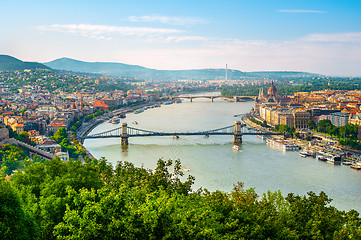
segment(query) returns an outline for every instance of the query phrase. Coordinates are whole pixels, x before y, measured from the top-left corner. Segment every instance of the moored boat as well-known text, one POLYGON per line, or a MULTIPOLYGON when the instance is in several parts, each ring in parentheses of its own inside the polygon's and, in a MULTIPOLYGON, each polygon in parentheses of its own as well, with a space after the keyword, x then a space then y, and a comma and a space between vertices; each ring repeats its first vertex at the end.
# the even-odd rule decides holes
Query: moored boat
POLYGON ((357 164, 353 164, 351 165, 350 166, 350 167, 357 170, 361 170, 361 165, 357 164))
POLYGON ((339 156, 329 155, 328 157, 327 155, 327 160, 328 162, 333 164, 336 165, 340 165, 341 163, 341 157, 339 156))
POLYGON ((327 158, 322 155, 318 155, 317 158, 319 161, 327 161, 327 158))
POLYGON ((112 123, 115 124, 119 124, 120 123, 120 119, 117 117, 113 117, 112 119, 112 123))
POLYGON ((297 146, 294 141, 290 141, 284 140, 280 138, 268 138, 266 141, 266 143, 270 145, 286 151, 296 151, 300 149, 301 148, 298 144, 297 146))
POLYGON ((137 109, 134 113, 134 114, 138 114, 144 112, 144 109, 137 109))

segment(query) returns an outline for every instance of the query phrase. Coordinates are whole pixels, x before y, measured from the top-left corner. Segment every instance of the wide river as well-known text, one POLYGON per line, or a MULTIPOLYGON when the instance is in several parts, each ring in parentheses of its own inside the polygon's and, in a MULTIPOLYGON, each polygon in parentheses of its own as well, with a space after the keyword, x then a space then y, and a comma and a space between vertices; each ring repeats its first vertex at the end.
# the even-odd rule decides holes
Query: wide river
MULTIPOLYGON (((190 170, 184 174, 192 175, 196 178, 193 190, 203 187, 211 191, 217 190, 230 191, 237 182, 244 182, 246 188, 253 188, 260 195, 268 190, 274 191, 281 190, 284 195, 291 192, 299 194, 305 194, 309 191, 319 192, 324 191, 334 201, 330 204, 342 210, 354 209, 361 213, 361 171, 354 170, 347 166, 336 166, 310 158, 301 158, 297 152, 285 152, 269 146, 256 136, 243 136, 242 152, 232 150, 233 136, 211 136, 207 139, 203 136, 181 136, 178 140, 171 137, 135 137, 129 139, 129 147, 125 150, 120 147, 120 139, 87 139, 83 145, 97 158, 104 157, 115 166, 118 161, 129 161, 140 167, 154 169, 158 159, 180 159, 184 168, 190 170)), ((159 108, 149 109, 139 114, 129 114, 121 122, 127 122, 129 126, 147 130, 170 132, 187 132, 216 129, 234 124, 234 120, 240 120, 233 115, 249 112, 254 105, 254 102, 229 102, 216 98, 213 103, 208 99, 193 99, 193 103, 185 99, 182 104, 163 105, 159 108), (138 124, 134 125, 135 120, 138 124)), ((93 130, 91 134, 119 127, 122 125, 105 122, 93 130)))

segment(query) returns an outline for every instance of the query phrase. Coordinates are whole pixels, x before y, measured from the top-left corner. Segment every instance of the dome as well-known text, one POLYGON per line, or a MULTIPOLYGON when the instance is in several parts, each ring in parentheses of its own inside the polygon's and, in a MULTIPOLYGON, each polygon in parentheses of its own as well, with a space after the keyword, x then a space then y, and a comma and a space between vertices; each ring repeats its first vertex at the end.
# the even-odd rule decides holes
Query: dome
POLYGON ((268 93, 269 95, 273 95, 276 94, 277 90, 276 88, 273 84, 273 81, 270 87, 269 86, 268 93))

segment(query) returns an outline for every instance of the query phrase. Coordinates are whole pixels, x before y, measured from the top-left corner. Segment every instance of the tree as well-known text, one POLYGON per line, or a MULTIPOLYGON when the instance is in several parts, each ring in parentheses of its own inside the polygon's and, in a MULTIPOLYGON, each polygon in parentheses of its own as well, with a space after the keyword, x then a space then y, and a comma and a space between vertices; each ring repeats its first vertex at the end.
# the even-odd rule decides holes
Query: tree
POLYGON ((64 127, 60 127, 57 131, 53 136, 53 139, 58 143, 62 142, 62 140, 68 136, 67 133, 66 129, 64 127))
POLYGON ((314 119, 313 119, 309 120, 309 122, 307 124, 308 128, 312 130, 314 130, 317 126, 316 121, 315 123, 314 119))
POLYGON ((19 196, 14 188, 10 186, 10 185, 6 179, 0 177, 0 235, 2 239, 36 239, 38 231, 36 229, 34 220, 29 212, 25 211, 21 203, 19 196))

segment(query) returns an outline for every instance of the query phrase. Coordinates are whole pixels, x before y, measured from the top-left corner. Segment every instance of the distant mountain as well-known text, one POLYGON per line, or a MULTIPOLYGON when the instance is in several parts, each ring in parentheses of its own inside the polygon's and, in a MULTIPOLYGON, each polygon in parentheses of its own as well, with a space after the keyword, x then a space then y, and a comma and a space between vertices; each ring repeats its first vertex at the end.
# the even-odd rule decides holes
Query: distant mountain
MULTIPOLYGON (((88 62, 80 61, 68 58, 62 58, 43 64, 54 69, 77 72, 81 72, 101 74, 107 74, 120 77, 125 77, 136 78, 146 80, 162 81, 187 79, 192 80, 206 80, 225 79, 225 69, 202 69, 180 70, 159 70, 147 68, 136 65, 130 65, 122 63, 102 62, 88 62)), ((314 74, 299 72, 243 72, 238 70, 228 69, 228 79, 255 78, 277 78, 298 77, 316 75, 314 74)))
POLYGON ((34 62, 24 62, 20 60, 15 58, 8 55, 0 55, 0 71, 3 70, 15 70, 34 69, 50 69, 49 67, 44 65, 40 63, 34 62))

